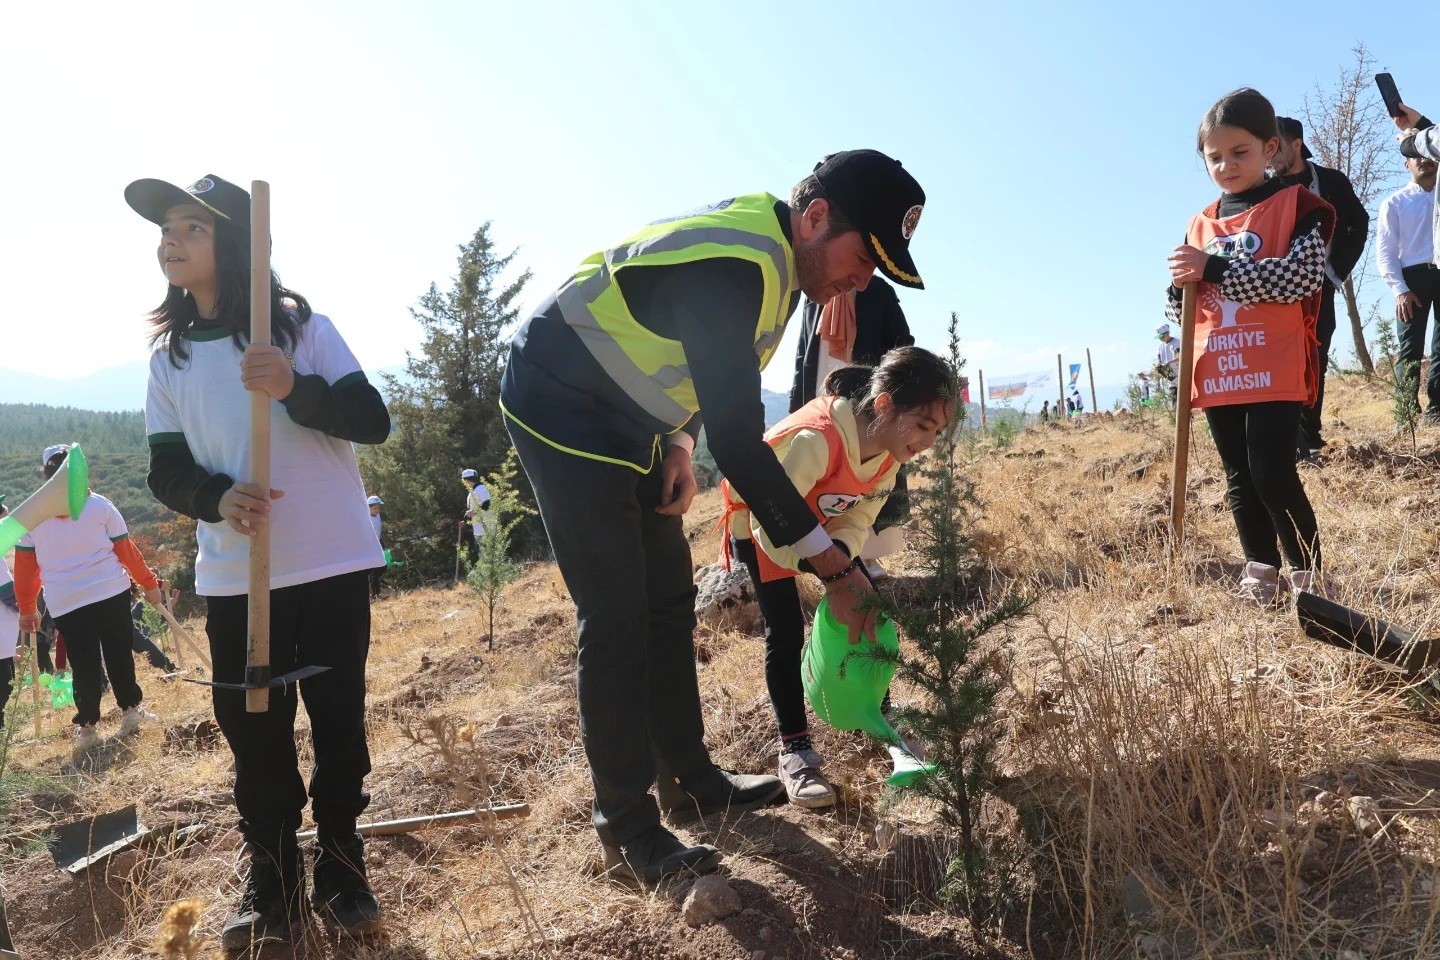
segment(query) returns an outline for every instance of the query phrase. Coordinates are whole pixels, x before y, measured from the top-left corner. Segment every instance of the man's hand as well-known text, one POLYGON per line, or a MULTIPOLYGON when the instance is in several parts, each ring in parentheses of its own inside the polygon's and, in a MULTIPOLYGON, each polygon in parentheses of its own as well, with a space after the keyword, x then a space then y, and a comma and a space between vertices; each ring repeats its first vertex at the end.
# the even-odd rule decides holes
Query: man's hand
POLYGON ((1187 244, 1176 247, 1168 259, 1173 283, 1177 286, 1202 280, 1209 255, 1195 247, 1187 244))
POLYGON ((660 505, 655 508, 656 513, 669 516, 682 516, 687 512, 698 490, 689 451, 678 445, 669 445, 662 466, 661 480, 662 484, 660 505))
MULTIPOLYGON (((826 585, 826 597, 829 601, 831 611, 838 622, 847 629, 848 639, 851 644, 857 644, 866 638, 874 639, 875 633, 874 627, 875 615, 868 602, 875 592, 867 577, 857 568, 852 568, 846 576, 839 580, 826 585)), ((852 559, 837 546, 832 546, 825 551, 809 559, 810 565, 822 576, 831 576, 850 565, 852 559)))
POLYGON ((144 598, 152 607, 159 608, 163 607, 163 594, 159 587, 144 589, 144 598))
POLYGON ((282 497, 283 491, 271 489, 268 496, 263 488, 255 484, 244 482, 236 482, 221 497, 218 510, 222 518, 234 532, 247 537, 254 537, 259 526, 267 522, 270 509, 270 501, 282 497))
POLYGON ((262 390, 277 400, 284 400, 293 390, 295 375, 289 359, 278 346, 262 344, 252 344, 245 350, 241 363, 242 382, 247 390, 262 390))
POLYGON ((1416 311, 1421 305, 1420 299, 1413 292, 1407 291, 1397 296, 1395 315, 1398 320, 1408 322, 1412 320, 1416 311))
POLYGON ((1398 129, 1402 131, 1400 135, 1402 138, 1407 135, 1413 134, 1418 126, 1421 116, 1419 112, 1402 103, 1398 105, 1399 114, 1392 119, 1398 129))
POLYGON ((39 632, 41 619, 38 613, 22 615, 19 618, 19 631, 22 633, 35 633, 39 632))

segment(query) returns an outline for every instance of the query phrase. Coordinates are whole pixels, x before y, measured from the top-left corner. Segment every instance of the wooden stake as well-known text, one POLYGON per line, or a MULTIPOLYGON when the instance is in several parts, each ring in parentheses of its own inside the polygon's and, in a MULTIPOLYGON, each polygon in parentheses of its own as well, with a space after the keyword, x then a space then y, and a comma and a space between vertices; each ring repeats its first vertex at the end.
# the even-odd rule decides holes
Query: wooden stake
POLYGON ((32 704, 34 708, 34 732, 37 739, 41 737, 41 715, 39 673, 38 666, 38 633, 29 633, 31 651, 30 660, 32 679, 32 704))
POLYGON ((1098 414, 1099 412, 1094 380, 1090 349, 1086 347, 1086 365, 1089 377, 1091 396, 1092 394, 1092 414, 1098 414))
POLYGON ((1059 398, 1058 409, 1060 416, 1068 420, 1066 416, 1065 403, 1065 381, 1063 369, 1063 359, 1061 354, 1057 353, 1057 381, 1059 393, 1059 398))
POLYGON ((985 384, 983 371, 979 371, 979 389, 981 424, 982 433, 986 432, 987 426, 986 399, 985 384))
POLYGON ((191 651, 213 675, 213 668, 210 661, 205 652, 165 606, 161 605, 157 608, 170 627, 172 635, 176 637, 176 644, 177 652, 183 646, 188 645, 191 651))
MULTIPOLYGON (((361 837, 384 836, 394 836, 438 827, 453 826, 480 821, 488 816, 498 819, 505 819, 529 816, 529 804, 520 803, 482 809, 476 809, 357 825, 356 831, 361 837)), ((306 840, 316 836, 316 831, 308 830, 297 833, 297 840, 306 840)))
POLYGON ((1191 417, 1191 393, 1193 377, 1193 361, 1196 315, 1197 287, 1196 283, 1186 283, 1182 291, 1181 345, 1177 397, 1175 451, 1174 455, 1171 516, 1174 542, 1174 558, 1179 556, 1184 536, 1185 496, 1187 480, 1191 417))
MULTIPOLYGON (((179 637, 175 635, 173 646, 175 657, 175 662, 183 671, 185 668, 183 657, 183 643, 179 637)), ((169 612, 169 598, 166 591, 162 589, 161 594, 161 612, 163 616, 169 612)))
MULTIPOLYGON (((267 518, 252 537, 249 557, 247 666, 245 683, 262 683, 270 680, 270 525, 267 518)), ((250 344, 271 344, 270 199, 268 182, 255 180, 251 184, 251 211, 250 344)), ((256 485, 268 496, 271 481, 270 458, 270 426, 271 396, 263 390, 251 391, 250 482, 256 485)), ((251 713, 268 712, 269 689, 246 690, 246 710, 251 713)))

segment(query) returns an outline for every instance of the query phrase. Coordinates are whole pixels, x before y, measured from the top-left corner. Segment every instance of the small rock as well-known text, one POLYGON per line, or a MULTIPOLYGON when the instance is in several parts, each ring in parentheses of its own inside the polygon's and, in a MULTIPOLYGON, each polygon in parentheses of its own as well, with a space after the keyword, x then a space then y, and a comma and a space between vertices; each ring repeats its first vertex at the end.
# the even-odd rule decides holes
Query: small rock
POLYGON ((758 935, 761 942, 768 944, 771 942, 773 935, 772 927, 766 926, 761 928, 758 935))
POLYGON ((1431 896, 1434 891, 1435 887, 1434 881, 1430 879, 1421 879, 1418 885, 1418 889, 1421 894, 1425 896, 1431 896))
POLYGON ((1123 885, 1123 897, 1124 909, 1127 920, 1133 923, 1140 923, 1153 912, 1154 907, 1142 881, 1132 872, 1126 875, 1123 885))
POLYGON ((698 621, 714 627, 722 627, 732 624, 748 624, 760 617, 758 604, 749 574, 743 565, 736 563, 728 573, 721 563, 700 568, 696 574, 697 595, 695 603, 695 614, 698 621))
POLYGON ((451 611, 439 618, 441 622, 449 621, 460 616, 462 611, 457 609, 451 611))
POLYGON ((876 847, 880 852, 888 852, 895 848, 900 836, 900 831, 898 825, 888 820, 881 820, 876 823, 874 834, 876 847))
POLYGON ((1346 801, 1345 808, 1357 830, 1367 837, 1371 837, 1380 832, 1384 825, 1376 802, 1372 797, 1364 796, 1352 796, 1346 801))
POLYGON ((729 884, 726 878, 717 874, 710 874, 701 877, 694 883, 682 906, 682 916, 687 926, 697 927, 720 920, 740 912, 742 906, 739 896, 729 884))
POLYGON ((1136 942, 1137 954, 1146 960, 1166 960, 1173 956, 1173 952, 1164 939, 1156 934, 1142 934, 1136 942))
POLYGON ((1261 820, 1271 832, 1285 832, 1295 825, 1297 819, 1286 811, 1279 809, 1271 809, 1261 812, 1261 820))
POLYGON ((1297 876, 1294 881, 1294 890, 1297 895, 1302 896, 1309 892, 1310 886, 1305 880, 1297 876))

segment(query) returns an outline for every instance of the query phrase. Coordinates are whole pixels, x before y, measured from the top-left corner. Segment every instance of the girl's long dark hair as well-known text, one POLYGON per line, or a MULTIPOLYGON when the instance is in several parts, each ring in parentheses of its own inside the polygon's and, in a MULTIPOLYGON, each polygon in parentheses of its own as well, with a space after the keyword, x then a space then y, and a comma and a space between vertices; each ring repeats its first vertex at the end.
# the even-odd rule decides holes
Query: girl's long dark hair
MULTIPOLYGON (((232 339, 239 350, 245 347, 249 332, 250 234, 248 225, 216 217, 214 251, 216 271, 216 322, 232 330, 232 339)), ((147 316, 154 329, 150 339, 151 347, 162 346, 167 350, 171 364, 178 368, 190 357, 185 335, 200 319, 194 298, 181 287, 170 284, 164 301, 147 316)), ((283 286, 273 269, 270 275, 272 342, 286 351, 292 350, 298 339, 299 327, 308 321, 312 313, 309 303, 302 295, 283 286)))
POLYGON ((875 399, 882 393, 889 393, 896 413, 926 408, 941 398, 953 408, 959 396, 954 372, 946 361, 930 351, 912 346, 889 350, 875 367, 847 366, 832 371, 826 379, 823 393, 848 399, 859 412, 873 416, 875 399))

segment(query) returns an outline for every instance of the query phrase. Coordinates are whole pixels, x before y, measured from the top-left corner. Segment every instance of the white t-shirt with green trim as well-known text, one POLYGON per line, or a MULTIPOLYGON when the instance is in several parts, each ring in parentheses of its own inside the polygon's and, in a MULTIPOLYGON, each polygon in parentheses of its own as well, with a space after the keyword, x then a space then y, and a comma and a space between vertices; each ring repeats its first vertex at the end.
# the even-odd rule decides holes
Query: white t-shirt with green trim
MULTIPOLYGON (((282 403, 271 400, 271 487, 285 493, 271 504, 271 587, 277 589, 382 566, 383 556, 369 521, 366 494, 351 443, 294 423, 282 403)), ((189 337, 190 358, 177 370, 163 348, 152 354, 145 415, 151 445, 184 439, 200 467, 244 481, 249 475, 250 393, 242 386, 239 370, 242 354, 226 330, 204 331, 189 337)), ((196 592, 203 596, 233 596, 248 593, 249 539, 232 531, 226 523, 197 522, 196 592)), ((316 313, 300 329, 291 360, 296 374, 319 374, 334 388, 365 380, 361 367, 330 320, 316 313)))
MULTIPOLYGON (((0 602, 0 658, 12 657, 15 653, 18 645, 19 623, 18 611, 0 602)), ((4 558, 0 556, 0 589, 13 582, 12 574, 4 558)))
POLYGON ((129 536, 124 519, 110 500, 92 491, 78 519, 54 517, 41 522, 21 539, 16 549, 32 551, 36 558, 48 611, 53 618, 128 591, 132 581, 114 551, 114 543, 129 536))

